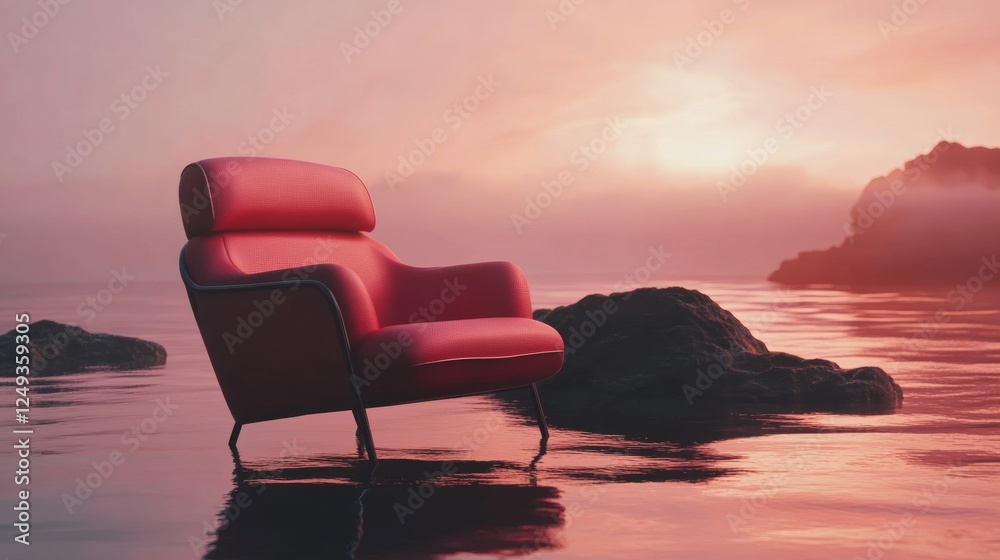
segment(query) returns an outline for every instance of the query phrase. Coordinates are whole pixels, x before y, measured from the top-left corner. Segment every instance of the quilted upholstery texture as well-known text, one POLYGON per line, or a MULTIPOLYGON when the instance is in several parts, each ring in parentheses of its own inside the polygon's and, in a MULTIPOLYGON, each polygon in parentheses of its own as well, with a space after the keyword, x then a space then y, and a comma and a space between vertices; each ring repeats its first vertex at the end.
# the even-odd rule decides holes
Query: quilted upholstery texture
POLYGON ((180 185, 181 210, 188 238, 183 261, 193 281, 204 286, 285 282, 282 288, 226 294, 201 293, 192 295, 192 306, 208 352, 234 420, 245 423, 319 412, 351 409, 352 397, 338 339, 339 326, 320 292, 306 280, 318 282, 332 291, 341 312, 353 367, 359 378, 365 406, 379 406, 474 394, 524 386, 555 374, 563 364, 563 340, 553 328, 531 319, 530 295, 524 275, 513 263, 493 262, 429 268, 413 267, 402 263, 388 248, 364 234, 374 228, 374 212, 369 194, 358 177, 347 171, 315 164, 260 158, 220 158, 189 165, 182 173, 180 185))

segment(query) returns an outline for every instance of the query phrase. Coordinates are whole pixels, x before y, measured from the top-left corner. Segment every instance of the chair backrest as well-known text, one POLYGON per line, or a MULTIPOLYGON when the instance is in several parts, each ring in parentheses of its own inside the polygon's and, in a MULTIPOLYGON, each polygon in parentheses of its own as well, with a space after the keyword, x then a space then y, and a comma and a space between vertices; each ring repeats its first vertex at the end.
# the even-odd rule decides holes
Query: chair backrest
MULTIPOLYGON (((387 291, 394 266, 401 266, 393 252, 364 234, 375 227, 375 214, 369 193, 359 178, 348 170, 316 164, 269 158, 215 158, 188 165, 181 174, 179 194, 183 225, 189 241, 184 250, 184 266, 192 281, 203 286, 243 284, 248 275, 288 269, 307 269, 317 263, 341 264, 353 270, 373 296, 387 291)), ((189 293, 198 325, 229 407, 238 422, 250 422, 351 407, 346 376, 349 366, 338 340, 341 326, 331 319, 328 305, 318 290, 302 290, 281 295, 283 303, 264 321, 255 320, 270 308, 264 293, 189 293), (279 350, 293 341, 313 355, 287 355, 279 350)), ((381 322, 393 313, 391 298, 371 298, 381 322)))
POLYGON ((299 161, 265 158, 231 157, 208 159, 190 164, 182 171, 179 194, 183 221, 187 238, 204 237, 215 233, 238 231, 320 231, 371 232, 375 225, 375 213, 369 193, 360 179, 354 174, 344 169, 299 161))
POLYGON ((399 259, 386 247, 364 234, 375 229, 375 214, 370 196, 361 179, 345 169, 304 162, 266 158, 214 158, 187 165, 182 173, 179 192, 182 218, 189 241, 185 253, 189 272, 195 281, 208 285, 238 283, 240 277, 269 271, 307 267, 319 263, 340 264, 352 269, 369 291, 380 323, 391 324, 399 312, 386 294, 399 259))

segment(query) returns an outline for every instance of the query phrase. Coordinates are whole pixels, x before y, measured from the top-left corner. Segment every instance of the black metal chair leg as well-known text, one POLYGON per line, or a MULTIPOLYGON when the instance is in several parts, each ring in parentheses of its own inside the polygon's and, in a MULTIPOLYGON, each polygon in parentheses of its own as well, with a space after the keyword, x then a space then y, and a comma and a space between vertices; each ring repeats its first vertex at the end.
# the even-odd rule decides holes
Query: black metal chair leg
POLYGON ((241 423, 235 423, 228 443, 229 447, 235 450, 237 441, 241 431, 242 425, 241 423))
MULTIPOLYGON (((354 398, 354 404, 352 411, 357 425, 357 429, 362 439, 370 461, 373 465, 377 465, 377 457, 369 423, 360 388, 352 366, 349 372, 349 379, 354 398)), ((349 366, 350 364, 350 357, 348 353, 347 358, 349 366)), ((344 347, 347 348, 346 338, 344 341, 344 347)))
POLYGON ((549 436, 549 433, 546 420, 537 389, 536 384, 532 383, 529 388, 535 410, 536 417, 541 434, 543 440, 547 440, 549 436))
POLYGON ((377 463, 377 458, 366 410, 361 405, 354 410, 354 414, 357 425, 358 435, 360 435, 369 459, 373 463, 377 463))
POLYGON ((356 412, 352 410, 355 419, 356 425, 356 432, 355 432, 357 451, 357 455, 359 459, 364 459, 366 451, 365 441, 360 427, 360 423, 356 412))

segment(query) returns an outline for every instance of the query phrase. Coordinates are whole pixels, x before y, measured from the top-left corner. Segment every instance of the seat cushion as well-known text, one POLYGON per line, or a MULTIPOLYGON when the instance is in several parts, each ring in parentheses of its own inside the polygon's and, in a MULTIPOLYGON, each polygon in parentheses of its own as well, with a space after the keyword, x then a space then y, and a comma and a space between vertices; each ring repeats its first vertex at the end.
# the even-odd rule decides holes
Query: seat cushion
POLYGON ((482 318, 405 324, 384 327, 354 343, 353 356, 366 406, 376 406, 475 394, 525 386, 554 375, 562 367, 564 345, 560 334, 546 324, 527 318, 482 318))

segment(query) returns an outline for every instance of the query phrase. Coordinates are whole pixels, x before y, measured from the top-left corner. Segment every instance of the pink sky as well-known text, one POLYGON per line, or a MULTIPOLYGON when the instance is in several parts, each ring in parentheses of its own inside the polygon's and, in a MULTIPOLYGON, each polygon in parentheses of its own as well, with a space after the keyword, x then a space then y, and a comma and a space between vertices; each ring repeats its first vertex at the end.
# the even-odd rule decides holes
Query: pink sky
POLYGON ((141 279, 176 279, 176 255, 184 241, 176 197, 177 177, 184 164, 206 157, 247 154, 247 138, 273 122, 280 131, 264 133, 256 155, 307 160, 346 167, 360 174, 372 192, 380 222, 374 233, 408 262, 425 265, 496 259, 515 260, 530 274, 599 272, 619 278, 642 265, 650 248, 662 247, 673 255, 658 276, 764 275, 798 250, 823 247, 841 240, 849 208, 867 181, 932 148, 944 133, 966 145, 1000 146, 995 84, 1000 83, 1000 39, 995 32, 1000 4, 984 1, 853 1, 584 2, 561 21, 552 20, 560 1, 460 2, 456 1, 266 2, 247 0, 221 15, 213 1, 69 3, 51 17, 36 16, 38 1, 19 0, 1 5, 4 90, 3 180, 0 184, 0 283, 105 279, 122 265, 141 279), (521 232, 511 219, 565 170, 573 181, 521 232), (778 147, 745 183, 723 199, 718 184, 771 138, 778 147), (439 127, 433 153, 405 181, 391 189, 385 175, 439 127), (105 119, 108 131, 78 166, 58 178, 52 162, 66 163, 68 145, 76 146, 105 119), (378 35, 345 56, 345 47, 367 23, 378 35), (589 160, 578 148, 606 133, 607 150, 589 160), (396 10, 387 25, 370 24, 371 11, 396 10), (121 99, 145 80, 149 89, 131 106, 121 99), (46 24, 16 39, 32 16, 46 24), (806 119, 785 117, 811 101, 806 119), (476 110, 458 113, 452 105, 465 101, 476 110), (624 127, 620 133, 605 131, 609 119, 624 127), (702 35, 701 52, 687 48, 702 35))

